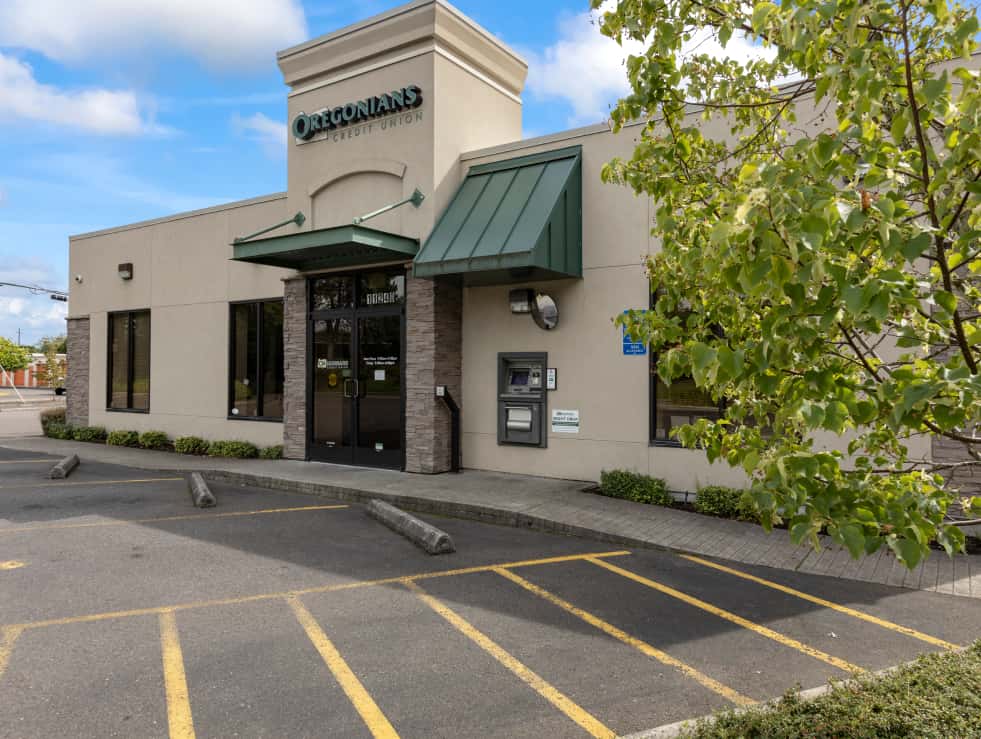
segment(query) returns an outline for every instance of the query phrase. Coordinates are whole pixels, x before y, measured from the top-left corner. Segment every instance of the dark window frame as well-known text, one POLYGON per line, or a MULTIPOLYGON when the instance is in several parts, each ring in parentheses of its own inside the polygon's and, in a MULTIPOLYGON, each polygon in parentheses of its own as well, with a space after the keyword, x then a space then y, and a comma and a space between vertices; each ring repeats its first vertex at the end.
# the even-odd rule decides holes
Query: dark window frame
MULTIPOLYGON (((283 306, 283 330, 285 343, 285 300, 281 297, 252 300, 233 301, 229 303, 229 318, 228 355, 227 420, 283 423, 284 416, 267 416, 262 414, 264 401, 265 370, 264 361, 265 304, 278 303, 283 306), (258 317, 256 337, 256 348, 257 352, 256 365, 257 380, 256 387, 256 401, 257 415, 232 414, 235 399, 234 393, 235 331, 235 308, 242 305, 258 306, 258 317)), ((285 363, 285 345, 282 359, 285 363)), ((285 382, 284 378, 284 392, 285 396, 285 382)), ((283 402, 285 411, 285 397, 283 402)))
POLYGON ((107 346, 106 411, 116 413, 130 413, 149 414, 151 405, 151 381, 150 376, 152 345, 152 326, 151 309, 142 309, 108 312, 107 317, 107 346), (127 319, 127 349, 126 408, 112 408, 113 355, 114 329, 114 316, 126 315, 127 319), (148 338, 147 345, 147 409, 133 408, 133 394, 135 379, 135 343, 134 339, 135 329, 134 316, 146 313, 148 338))
MULTIPOLYGON (((675 438, 657 439, 657 385, 658 381, 657 370, 658 355, 649 347, 649 446, 656 447, 682 448, 682 444, 675 438)), ((653 310, 656 299, 656 293, 652 291, 649 298, 649 309, 653 310)), ((724 399, 718 403, 719 413, 724 413, 726 406, 724 399)), ((691 379, 691 376, 684 376, 675 379, 680 380, 691 379)))

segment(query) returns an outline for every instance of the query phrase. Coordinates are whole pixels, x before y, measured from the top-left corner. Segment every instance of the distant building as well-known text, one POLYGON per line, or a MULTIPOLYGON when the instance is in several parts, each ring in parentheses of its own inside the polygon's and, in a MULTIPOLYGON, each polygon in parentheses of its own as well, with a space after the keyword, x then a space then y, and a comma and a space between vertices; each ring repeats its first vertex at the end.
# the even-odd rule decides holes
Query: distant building
MULTIPOLYGON (((13 386, 19 388, 48 387, 47 383, 44 381, 43 372, 46 362, 45 355, 40 353, 33 353, 30 364, 25 369, 7 372, 0 372, 0 387, 9 387, 13 386)), ((66 354, 56 354, 57 360, 63 365, 66 361, 66 354)))

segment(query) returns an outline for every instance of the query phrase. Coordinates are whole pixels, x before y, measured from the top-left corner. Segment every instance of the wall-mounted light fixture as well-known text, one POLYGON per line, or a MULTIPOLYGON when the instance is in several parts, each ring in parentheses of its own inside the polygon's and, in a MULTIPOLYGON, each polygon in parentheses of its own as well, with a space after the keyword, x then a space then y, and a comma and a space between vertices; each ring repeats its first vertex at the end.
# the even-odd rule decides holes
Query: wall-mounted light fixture
POLYGON ((532 302, 535 296, 534 290, 527 288, 510 289, 509 296, 510 309, 513 314, 523 314, 530 313, 532 309, 532 302))
POLYGON ((118 273, 119 277, 123 280, 131 280, 133 277, 133 267, 132 263, 123 263, 118 265, 118 273))

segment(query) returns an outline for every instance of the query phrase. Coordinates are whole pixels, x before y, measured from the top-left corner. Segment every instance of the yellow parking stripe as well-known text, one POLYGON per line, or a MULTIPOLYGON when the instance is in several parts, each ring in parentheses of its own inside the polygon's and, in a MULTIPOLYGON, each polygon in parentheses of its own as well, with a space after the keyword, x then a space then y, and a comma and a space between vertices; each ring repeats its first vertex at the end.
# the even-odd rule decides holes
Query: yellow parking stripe
POLYGON ((864 672, 863 668, 831 655, 775 631, 675 589, 613 565, 596 558, 586 557, 586 561, 653 589, 743 627, 756 633, 848 672, 864 672))
POLYGON ((84 486, 130 484, 174 481, 181 481, 185 478, 179 477, 166 477, 164 478, 151 478, 120 480, 88 481, 76 482, 53 482, 37 484, 20 484, 0 485, 0 489, 46 488, 51 487, 84 486))
POLYGON ((10 656, 13 650, 14 643, 23 631, 23 627, 13 626, 0 629, 0 680, 2 678, 9 661, 10 656))
POLYGON ((774 589, 876 625, 949 650, 958 650, 960 646, 913 629, 876 617, 872 615, 780 584, 772 581, 691 555, 680 555, 685 559, 774 589))
POLYGON ((3 460, 0 460, 0 464, 8 464, 49 463, 53 464, 56 460, 52 459, 42 459, 33 458, 29 459, 3 460))
POLYGON ((188 520, 202 520, 298 512, 346 509, 349 505, 324 505, 274 509, 265 509, 249 511, 209 513, 136 519, 122 519, 96 522, 65 524, 45 524, 9 527, 0 528, 0 535, 5 534, 42 530, 87 528, 188 520))
POLYGON ((464 635, 470 639, 592 736, 614 738, 616 734, 564 694, 512 656, 496 643, 455 612, 427 593, 414 580, 405 580, 404 585, 464 635))
POLYGON ((548 591, 503 568, 496 568, 495 572, 517 584, 523 588, 583 620, 612 637, 667 665, 676 669, 708 689, 724 697, 737 705, 748 706, 757 702, 722 684, 680 660, 627 633, 607 622, 579 608, 548 591))
POLYGON ((134 609, 44 620, 11 625, 20 628, 40 628, 148 615, 155 615, 170 611, 176 611, 232 605, 344 590, 402 583, 407 580, 416 580, 437 578, 491 571, 498 567, 504 568, 533 566, 574 561, 590 558, 602 558, 629 555, 630 551, 613 551, 599 553, 562 556, 432 572, 364 581, 354 581, 346 583, 232 598, 193 602, 173 605, 134 609))
POLYGON ((290 596, 287 601, 313 644, 372 734, 377 739, 397 739, 398 735, 384 714, 358 679, 308 609, 295 597, 290 596))
POLYGON ((194 739, 195 734, 191 712, 184 664, 174 611, 165 611, 160 614, 159 618, 164 676, 169 730, 170 739, 194 739))

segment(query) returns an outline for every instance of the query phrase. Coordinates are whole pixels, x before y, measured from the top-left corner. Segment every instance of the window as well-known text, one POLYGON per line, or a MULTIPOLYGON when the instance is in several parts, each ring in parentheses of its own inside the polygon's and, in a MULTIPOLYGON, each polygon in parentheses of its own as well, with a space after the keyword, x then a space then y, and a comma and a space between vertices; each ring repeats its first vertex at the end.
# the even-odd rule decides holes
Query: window
POLYGON ((281 420, 283 415, 284 356, 283 339, 283 300, 264 301, 232 304, 230 315, 230 365, 229 414, 231 418, 244 419, 281 420))
POLYGON ((108 337, 107 408, 111 410, 149 412, 150 386, 150 310, 109 313, 108 337))
MULTIPOLYGON (((673 428, 694 423, 699 418, 716 420, 722 417, 724 410, 724 404, 713 401, 711 394, 698 388, 690 376, 675 379, 670 385, 664 383, 657 374, 657 356, 651 352, 649 367, 650 379, 650 443, 662 445, 679 445, 679 441, 670 434, 673 428)), ((655 292, 651 297, 651 309, 656 298, 655 292)))

